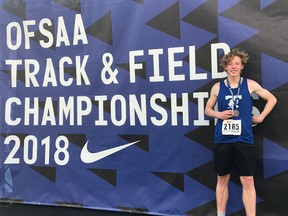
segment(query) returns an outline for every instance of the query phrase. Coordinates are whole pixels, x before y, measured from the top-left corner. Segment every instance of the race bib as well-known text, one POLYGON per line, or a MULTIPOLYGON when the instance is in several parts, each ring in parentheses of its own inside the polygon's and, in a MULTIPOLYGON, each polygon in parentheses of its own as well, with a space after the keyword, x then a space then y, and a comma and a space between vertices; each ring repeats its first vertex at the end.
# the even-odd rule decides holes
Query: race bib
POLYGON ((222 134, 225 135, 240 135, 241 133, 241 120, 237 120, 227 119, 229 120, 224 120, 222 126, 222 134))

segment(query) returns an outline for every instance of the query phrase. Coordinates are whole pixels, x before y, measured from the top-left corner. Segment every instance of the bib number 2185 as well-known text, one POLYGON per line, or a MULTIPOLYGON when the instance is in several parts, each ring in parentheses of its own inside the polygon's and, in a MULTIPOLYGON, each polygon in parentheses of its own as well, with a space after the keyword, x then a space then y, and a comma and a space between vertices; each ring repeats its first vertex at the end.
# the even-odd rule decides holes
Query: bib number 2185
POLYGON ((234 120, 228 119, 230 120, 224 120, 222 126, 222 134, 225 135, 240 135, 241 133, 241 120, 234 120))

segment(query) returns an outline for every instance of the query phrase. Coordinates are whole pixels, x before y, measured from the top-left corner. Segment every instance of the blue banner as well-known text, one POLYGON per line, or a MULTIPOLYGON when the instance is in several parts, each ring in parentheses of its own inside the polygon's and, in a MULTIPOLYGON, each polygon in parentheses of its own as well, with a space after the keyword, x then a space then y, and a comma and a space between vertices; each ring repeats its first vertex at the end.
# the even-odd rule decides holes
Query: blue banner
MULTIPOLYGON (((213 134, 215 121, 205 116, 204 108, 213 84, 227 75, 219 65, 219 59, 233 47, 241 47, 250 54, 249 62, 243 73, 245 77, 254 79, 278 98, 277 106, 262 124, 253 127, 257 154, 257 171, 255 177, 257 193, 257 211, 263 215, 270 213, 281 215, 287 211, 288 149, 287 124, 288 68, 287 3, 283 1, 245 0, 234 1, 214 0, 121 0, 2 0, 0 11, 0 78, 1 82, 0 167, 0 202, 78 207, 166 215, 208 215, 215 212, 215 192, 216 176, 213 163, 213 134)), ((242 188, 238 178, 233 176, 227 213, 243 212, 241 193, 242 188)), ((253 111, 254 116, 263 109, 263 102, 255 96, 253 111)))

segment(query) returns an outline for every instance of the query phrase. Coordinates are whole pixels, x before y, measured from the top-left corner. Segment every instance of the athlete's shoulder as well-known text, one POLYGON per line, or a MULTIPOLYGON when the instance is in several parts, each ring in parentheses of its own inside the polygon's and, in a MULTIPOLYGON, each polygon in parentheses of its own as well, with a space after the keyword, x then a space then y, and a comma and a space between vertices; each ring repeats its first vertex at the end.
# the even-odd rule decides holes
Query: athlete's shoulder
POLYGON ((213 86, 212 85, 211 92, 215 92, 214 93, 219 91, 220 87, 220 82, 216 82, 213 86))
POLYGON ((254 92, 260 89, 262 89, 261 85, 257 82, 251 79, 247 79, 247 84, 250 91, 250 92, 254 92))
POLYGON ((251 79, 248 79, 247 77, 247 82, 249 86, 259 86, 261 85, 257 82, 251 79))

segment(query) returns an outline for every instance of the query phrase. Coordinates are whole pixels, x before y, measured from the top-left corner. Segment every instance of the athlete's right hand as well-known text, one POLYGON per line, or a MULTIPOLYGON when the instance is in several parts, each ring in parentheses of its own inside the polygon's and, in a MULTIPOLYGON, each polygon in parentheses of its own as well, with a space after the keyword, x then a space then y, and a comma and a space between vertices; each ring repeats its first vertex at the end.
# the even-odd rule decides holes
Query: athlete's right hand
POLYGON ((226 110, 219 113, 220 114, 219 117, 220 119, 225 120, 226 120, 233 117, 233 111, 231 110, 226 110))

